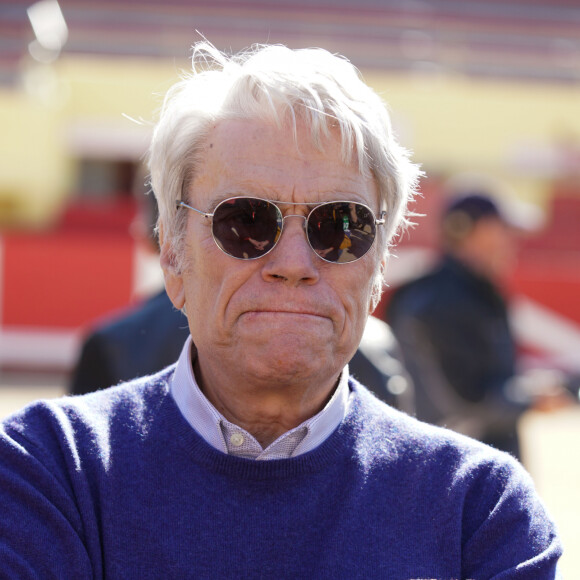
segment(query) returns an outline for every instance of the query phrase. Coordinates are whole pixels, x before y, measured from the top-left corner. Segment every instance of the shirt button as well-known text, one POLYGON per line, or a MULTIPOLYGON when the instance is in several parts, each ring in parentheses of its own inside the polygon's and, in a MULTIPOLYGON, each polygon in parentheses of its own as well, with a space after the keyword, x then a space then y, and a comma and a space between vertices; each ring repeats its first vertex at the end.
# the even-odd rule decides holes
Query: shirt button
POLYGON ((237 433, 233 433, 230 437, 230 441, 233 446, 237 447, 241 446, 244 442, 244 437, 242 433, 236 432, 237 433))

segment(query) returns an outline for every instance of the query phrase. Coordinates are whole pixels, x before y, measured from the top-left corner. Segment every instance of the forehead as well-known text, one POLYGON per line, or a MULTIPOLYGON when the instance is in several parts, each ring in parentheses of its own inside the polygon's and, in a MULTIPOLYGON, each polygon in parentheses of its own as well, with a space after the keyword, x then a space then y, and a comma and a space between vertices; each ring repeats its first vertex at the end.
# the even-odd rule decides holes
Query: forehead
POLYGON ((340 133, 334 128, 322 139, 319 147, 314 144, 309 128, 299 121, 295 129, 288 125, 280 127, 268 122, 247 120, 224 120, 215 125, 204 141, 199 163, 189 190, 190 199, 198 203, 216 201, 232 195, 254 195, 282 201, 305 202, 312 203, 337 199, 362 201, 374 208, 378 202, 378 194, 374 179, 362 175, 358 167, 356 154, 350 155, 351 159, 343 160, 340 133))

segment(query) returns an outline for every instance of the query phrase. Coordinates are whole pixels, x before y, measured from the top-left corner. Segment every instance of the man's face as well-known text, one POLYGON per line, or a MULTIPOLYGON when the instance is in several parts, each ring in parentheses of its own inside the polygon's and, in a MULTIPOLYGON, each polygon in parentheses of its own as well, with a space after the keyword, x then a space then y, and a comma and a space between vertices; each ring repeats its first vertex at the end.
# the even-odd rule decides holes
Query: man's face
POLYGON ((515 264, 517 251, 515 231, 498 218, 492 217, 478 220, 465 242, 465 250, 486 277, 499 283, 510 273, 515 264))
MULTIPOLYGON (((188 214, 183 271, 177 272, 163 259, 167 290, 175 306, 186 310, 193 340, 197 348, 200 371, 205 380, 214 373, 228 372, 263 383, 335 380, 358 346, 370 308, 373 278, 380 261, 378 242, 363 258, 349 264, 329 264, 315 254, 308 244, 304 230, 304 220, 298 217, 287 217, 279 243, 269 254, 254 260, 239 260, 224 254, 212 239, 211 220, 182 207, 188 214)), ((283 215, 308 215, 309 207, 284 203, 316 203, 339 200, 350 200, 365 203, 378 215, 378 193, 374 180, 362 177, 356 164, 345 166, 340 159, 340 142, 333 132, 322 153, 310 144, 309 130, 299 125, 297 149, 291 129, 248 120, 227 120, 216 125, 205 142, 198 171, 188 191, 188 204, 210 213, 219 201, 236 196, 244 195, 279 201, 283 215)))

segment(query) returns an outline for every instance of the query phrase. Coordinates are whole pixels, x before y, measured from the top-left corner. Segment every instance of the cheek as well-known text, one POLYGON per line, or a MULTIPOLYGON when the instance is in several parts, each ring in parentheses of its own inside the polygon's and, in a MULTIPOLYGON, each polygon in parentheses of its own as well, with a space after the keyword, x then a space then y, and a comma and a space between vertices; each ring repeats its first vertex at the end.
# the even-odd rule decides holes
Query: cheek
POLYGON ((250 282, 257 266, 255 262, 247 263, 237 260, 226 255, 213 245, 207 253, 197 252, 190 261, 186 282, 186 311, 207 326, 208 322, 220 328, 231 323, 228 319, 228 315, 232 316, 235 310, 255 285, 250 282))
POLYGON ((338 268, 353 269, 350 271, 342 272, 337 269, 334 287, 340 290, 343 305, 350 322, 354 326, 364 326, 366 318, 373 306, 373 292, 375 285, 374 283, 376 270, 371 260, 362 262, 364 259, 354 264, 333 267, 338 268))

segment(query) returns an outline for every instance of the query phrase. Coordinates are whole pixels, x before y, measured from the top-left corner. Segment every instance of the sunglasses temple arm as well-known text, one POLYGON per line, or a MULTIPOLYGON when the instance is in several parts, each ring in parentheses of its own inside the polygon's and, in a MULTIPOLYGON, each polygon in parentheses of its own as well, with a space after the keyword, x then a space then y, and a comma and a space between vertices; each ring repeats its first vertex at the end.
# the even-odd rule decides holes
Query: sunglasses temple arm
POLYGON ((375 220, 375 224, 378 225, 384 225, 386 221, 385 217, 386 215, 386 211, 381 211, 379 218, 376 218, 375 220))
POLYGON ((184 207, 188 209, 192 210, 202 215, 207 218, 212 218, 214 214, 212 213, 207 213, 193 207, 187 204, 181 200, 176 200, 176 209, 179 209, 180 207, 184 207))

